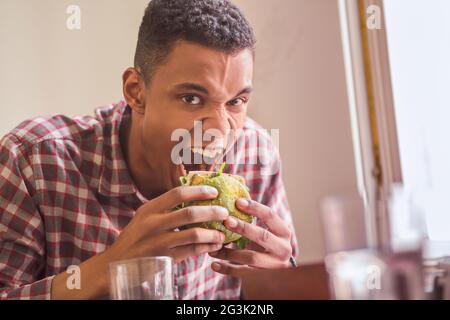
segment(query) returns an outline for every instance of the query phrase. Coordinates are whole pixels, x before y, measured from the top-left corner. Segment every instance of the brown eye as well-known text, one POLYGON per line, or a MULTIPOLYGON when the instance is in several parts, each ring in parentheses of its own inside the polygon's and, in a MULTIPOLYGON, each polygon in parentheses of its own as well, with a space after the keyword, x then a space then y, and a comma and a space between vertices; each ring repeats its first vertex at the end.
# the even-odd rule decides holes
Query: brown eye
POLYGON ((238 99, 233 100, 228 103, 229 105, 237 107, 240 106, 244 105, 247 101, 246 100, 242 98, 238 98, 238 99))
POLYGON ((187 95, 183 97, 182 96, 182 101, 188 104, 193 105, 199 105, 201 102, 201 98, 197 96, 193 95, 187 95))

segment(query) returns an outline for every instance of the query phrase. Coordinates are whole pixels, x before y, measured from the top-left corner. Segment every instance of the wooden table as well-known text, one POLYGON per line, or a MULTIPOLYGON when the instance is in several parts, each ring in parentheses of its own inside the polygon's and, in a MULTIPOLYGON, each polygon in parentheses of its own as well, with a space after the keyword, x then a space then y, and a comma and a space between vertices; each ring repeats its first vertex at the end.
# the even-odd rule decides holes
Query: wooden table
POLYGON ((328 286, 328 279, 326 270, 324 264, 313 264, 309 265, 305 265, 293 268, 278 270, 253 270, 244 276, 242 276, 242 287, 244 299, 253 300, 328 300, 330 297, 328 286))

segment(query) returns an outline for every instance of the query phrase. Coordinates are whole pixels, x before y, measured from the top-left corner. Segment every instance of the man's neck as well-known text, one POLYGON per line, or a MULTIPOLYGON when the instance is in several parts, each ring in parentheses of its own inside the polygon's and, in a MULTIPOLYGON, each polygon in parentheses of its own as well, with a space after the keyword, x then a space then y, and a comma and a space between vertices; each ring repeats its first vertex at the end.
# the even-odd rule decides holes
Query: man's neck
POLYGON ((128 167, 129 173, 140 193, 149 200, 155 198, 163 193, 162 186, 160 171, 150 165, 144 155, 144 150, 138 126, 133 124, 133 113, 131 116, 123 119, 120 128, 120 143, 124 157, 128 167))

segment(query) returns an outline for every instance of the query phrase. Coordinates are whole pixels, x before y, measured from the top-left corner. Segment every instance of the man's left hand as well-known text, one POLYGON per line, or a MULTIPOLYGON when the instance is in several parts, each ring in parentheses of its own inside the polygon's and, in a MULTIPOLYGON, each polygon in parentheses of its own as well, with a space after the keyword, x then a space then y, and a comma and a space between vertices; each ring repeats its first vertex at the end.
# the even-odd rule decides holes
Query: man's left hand
POLYGON ((223 223, 229 230, 242 235, 250 240, 247 249, 239 250, 227 248, 225 247, 219 251, 210 253, 211 256, 229 262, 213 262, 212 269, 217 272, 234 276, 239 276, 247 272, 253 268, 272 269, 277 269, 286 268, 292 265, 289 260, 292 254, 292 250, 291 241, 292 233, 287 224, 270 208, 253 200, 239 199, 236 203, 237 208, 242 211, 256 217, 266 225, 267 229, 243 221, 229 216, 223 223))

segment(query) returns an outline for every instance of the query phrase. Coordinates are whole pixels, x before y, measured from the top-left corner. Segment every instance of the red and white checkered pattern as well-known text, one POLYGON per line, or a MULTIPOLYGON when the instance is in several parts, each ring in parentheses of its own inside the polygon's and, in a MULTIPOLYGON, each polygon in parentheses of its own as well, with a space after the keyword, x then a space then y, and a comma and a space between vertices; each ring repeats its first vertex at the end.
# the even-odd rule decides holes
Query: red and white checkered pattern
MULTIPOLYGON (((103 251, 114 242, 142 203, 142 198, 129 175, 119 144, 119 129, 122 118, 130 116, 130 110, 122 100, 120 103, 97 109, 96 116, 75 117, 55 116, 48 118, 38 118, 24 122, 0 140, 0 299, 49 299, 52 279, 57 274, 65 271, 68 266, 75 265, 103 251)), ((240 295, 240 283, 238 279, 213 272, 209 266, 214 259, 206 254, 188 259, 174 266, 177 299, 238 299, 240 295)), ((237 164, 227 166, 225 172, 242 175, 246 179, 253 199, 272 207, 292 228, 292 221, 280 172, 270 176, 261 174, 264 165, 257 161, 247 161, 254 164, 237 164)), ((257 135, 264 143, 250 146, 244 143, 238 143, 237 157, 254 160, 258 155, 258 149, 264 146, 263 155, 271 160, 270 165, 279 166, 279 157, 269 138, 260 132, 260 128, 254 121, 248 119, 241 139, 251 139, 257 135)), ((292 242, 295 256, 297 253, 297 242, 294 236, 292 242)))

